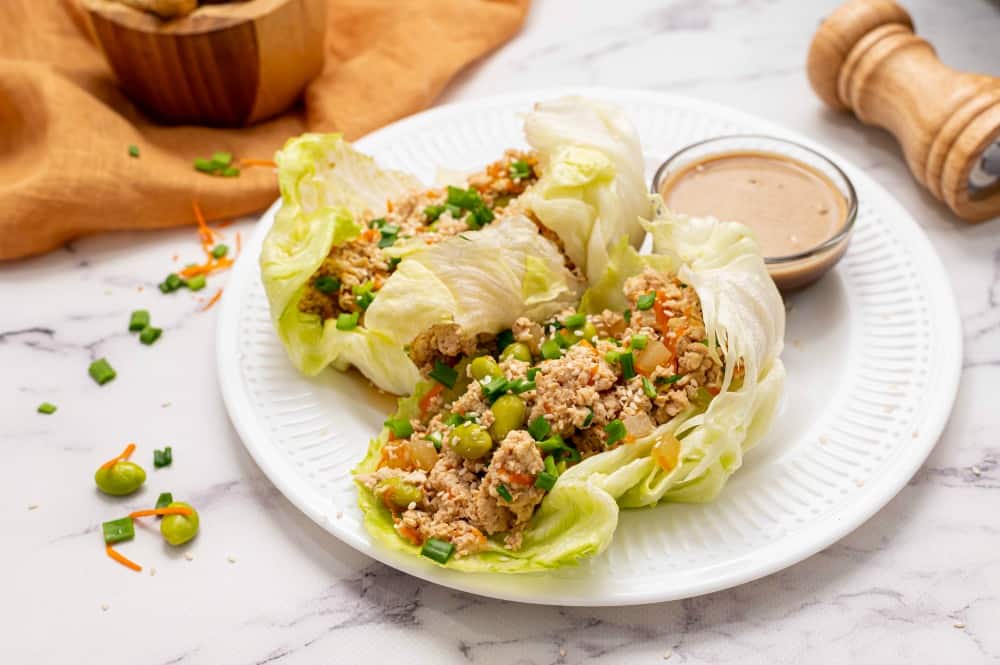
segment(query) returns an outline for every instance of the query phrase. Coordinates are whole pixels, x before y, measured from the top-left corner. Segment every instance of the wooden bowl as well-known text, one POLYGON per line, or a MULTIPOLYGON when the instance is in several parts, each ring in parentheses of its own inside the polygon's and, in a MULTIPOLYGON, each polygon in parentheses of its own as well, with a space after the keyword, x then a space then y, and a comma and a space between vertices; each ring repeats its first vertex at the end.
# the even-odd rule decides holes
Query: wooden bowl
POLYGON ((260 0, 204 5, 185 17, 168 21, 110 0, 83 0, 94 34, 126 95, 149 115, 165 123, 244 126, 283 112, 296 101, 306 84, 320 73, 323 64, 326 0, 260 0))

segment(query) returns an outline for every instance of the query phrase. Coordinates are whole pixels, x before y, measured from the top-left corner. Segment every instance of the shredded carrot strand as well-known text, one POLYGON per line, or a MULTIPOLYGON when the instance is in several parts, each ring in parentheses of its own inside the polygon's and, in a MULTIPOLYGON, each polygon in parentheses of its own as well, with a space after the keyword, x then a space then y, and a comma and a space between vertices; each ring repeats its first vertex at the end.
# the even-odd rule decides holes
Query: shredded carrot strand
POLYGON ((134 519, 151 516, 182 515, 188 516, 193 513, 193 509, 182 506, 177 506, 175 507, 169 507, 143 510, 135 511, 129 514, 130 518, 134 519))
POLYGON ((535 477, 531 475, 517 472, 508 472, 506 474, 510 482, 513 484, 521 486, 528 486, 533 485, 535 481, 535 477))
POLYGON ((130 442, 123 451, 122 453, 102 464, 100 468, 109 468, 120 461, 126 460, 131 456, 137 446, 134 442, 130 442))
POLYGON ((218 229, 226 228, 232 225, 236 221, 231 219, 232 220, 226 220, 215 224, 215 228, 218 229))
POLYGON ((422 418, 425 416, 432 400, 443 391, 444 386, 436 382, 433 387, 420 399, 419 404, 420 413, 422 418))
POLYGON ((108 556, 120 564, 137 572, 141 572, 142 568, 140 565, 132 561, 113 549, 110 544, 106 544, 106 552, 108 556))
POLYGON ((241 233, 237 232, 235 237, 236 247, 236 252, 237 258, 241 254, 242 250, 242 240, 241 233))
POLYGON ((231 267, 233 263, 232 259, 224 258, 216 260, 211 260, 204 264, 190 266, 179 272, 180 276, 188 278, 198 275, 207 275, 231 267))
POLYGON ((201 208, 196 199, 192 199, 192 206, 199 229, 199 236, 200 234, 203 249, 210 253, 215 237, 215 233, 208 225, 201 208))
POLYGON ((258 167, 267 167, 276 168, 277 166, 273 160, 262 159, 249 158, 240 160, 240 164, 241 168, 258 167))
POLYGON ((223 289, 221 287, 213 296, 208 302, 207 304, 202 307, 200 311, 206 311, 210 309, 218 302, 221 297, 223 289))

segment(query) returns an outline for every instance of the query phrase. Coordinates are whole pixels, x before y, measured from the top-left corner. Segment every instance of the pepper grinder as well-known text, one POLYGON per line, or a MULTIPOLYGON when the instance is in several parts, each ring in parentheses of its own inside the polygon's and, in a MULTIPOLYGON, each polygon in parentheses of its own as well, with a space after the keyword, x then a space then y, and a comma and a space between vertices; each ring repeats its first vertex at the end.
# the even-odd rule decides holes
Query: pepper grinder
POLYGON ((836 110, 850 109, 863 123, 888 129, 901 145, 911 172, 935 197, 946 203, 957 216, 972 223, 1000 215, 1000 78, 958 71, 941 63, 930 43, 916 35, 910 15, 892 0, 848 0, 823 21, 812 40, 806 68, 813 89, 825 103, 836 110))

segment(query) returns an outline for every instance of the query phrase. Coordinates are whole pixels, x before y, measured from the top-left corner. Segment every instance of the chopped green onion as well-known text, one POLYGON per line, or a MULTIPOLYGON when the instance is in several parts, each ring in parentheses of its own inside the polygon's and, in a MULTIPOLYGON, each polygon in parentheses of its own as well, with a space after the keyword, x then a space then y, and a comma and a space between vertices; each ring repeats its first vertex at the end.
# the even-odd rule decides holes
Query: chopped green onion
POLYGON ((92 379, 100 385, 103 385, 112 380, 116 377, 116 373, 105 358, 100 358, 90 364, 88 372, 92 379))
POLYGON ((593 420, 594 413, 592 409, 588 409, 588 414, 582 424, 582 428, 584 429, 588 428, 591 424, 593 420))
POLYGON ((511 383, 505 378, 501 377, 493 377, 487 382, 481 384, 483 394, 487 401, 491 404, 501 396, 506 393, 511 383))
POLYGON ((467 422, 466 417, 461 414, 455 413, 451 413, 444 417, 442 421, 445 425, 455 427, 464 423, 467 422))
POLYGON ((445 564, 453 554, 454 550, 454 544, 434 538, 429 538, 423 545, 420 554, 441 564, 445 564))
POLYGON ((374 229, 380 229, 385 226, 386 222, 385 218, 376 218, 369 221, 368 224, 369 228, 374 229))
POLYGON ((664 384, 669 385, 675 383, 681 379, 683 375, 676 374, 669 377, 660 377, 655 381, 659 384, 664 384))
POLYGON ((355 312, 353 313, 342 313, 337 316, 336 327, 337 330, 346 331, 351 330, 358 326, 359 313, 355 312))
POLYGON ((48 415, 55 413, 58 407, 52 403, 46 402, 42 402, 37 408, 37 412, 48 415))
POLYGON ((545 471, 555 476, 560 475, 556 467, 555 461, 553 455, 547 455, 544 460, 544 467, 545 471))
POLYGON ((632 313, 631 309, 626 309, 623 314, 625 323, 627 324, 631 322, 632 314, 632 313))
POLYGON ((219 168, 210 159, 200 158, 195 158, 193 162, 195 170, 206 173, 213 173, 219 168))
POLYGON ((217 259, 220 259, 224 257, 228 254, 229 249, 228 245, 224 244, 219 244, 212 248, 211 253, 212 256, 217 259))
POLYGON ((642 310, 648 310, 653 307, 656 297, 656 292, 641 295, 637 298, 636 305, 637 309, 642 310))
POLYGON ((169 273, 166 277, 163 282, 157 285, 161 292, 166 293, 173 292, 181 288, 184 284, 184 282, 178 274, 174 273, 169 273))
POLYGON ((528 369, 526 375, 528 381, 534 381, 541 368, 535 367, 531 367, 533 368, 528 369))
POLYGON ((391 257, 388 261, 388 268, 389 272, 393 272, 402 260, 400 257, 391 257))
POLYGON ((135 534, 134 529, 134 523, 132 517, 125 517, 118 519, 102 523, 102 528, 104 540, 106 544, 112 544, 133 539, 135 534))
POLYGON ((202 274, 200 275, 196 275, 186 280, 185 285, 190 291, 198 291, 202 289, 206 286, 206 276, 202 274))
POLYGON ((400 418, 401 419, 389 419, 384 422, 384 425, 389 428, 397 439, 404 439, 410 437, 413 433, 413 428, 411 424, 408 420, 400 418))
POLYGON ((394 224, 385 224, 380 228, 381 237, 377 247, 384 248, 391 246, 396 242, 400 227, 394 224))
POLYGON ((476 224, 470 223, 469 226, 476 229, 481 228, 492 221, 495 217, 493 212, 483 204, 471 211, 471 218, 476 224))
POLYGON ((569 316, 568 316, 562 321, 562 325, 567 328, 577 328, 583 326, 586 322, 586 315, 582 313, 575 313, 569 316))
POLYGON ((458 377, 458 373, 454 368, 447 365, 436 359, 433 369, 429 372, 428 376, 448 388, 453 388, 458 377))
POLYGON ((462 208, 453 204, 445 203, 445 208, 452 218, 456 220, 460 220, 464 216, 465 212, 462 208))
POLYGON ((498 352, 502 352, 504 349, 515 341, 513 333, 511 329, 506 329, 497 334, 496 340, 498 348, 498 352))
POLYGON ((340 280, 328 275, 321 275, 315 279, 313 285, 315 289, 325 294, 330 294, 339 290, 341 286, 340 280))
POLYGON ((623 377, 627 380, 636 376, 636 372, 634 366, 634 355, 630 352, 621 352, 619 355, 619 361, 623 377))
POLYGON ((482 204, 481 198, 477 191, 471 188, 466 190, 453 186, 447 186, 447 196, 446 200, 447 204, 453 205, 461 209, 470 210, 477 206, 482 204))
POLYGON ((507 502, 510 503, 513 499, 512 495, 506 486, 502 484, 497 486, 497 494, 507 502))
POLYGON ((559 359, 562 355, 562 351, 559 342, 555 339, 549 339, 542 343, 540 348, 542 357, 545 359, 559 359))
POLYGON ((233 156, 230 152, 224 152, 223 151, 212 153, 211 160, 218 168, 229 166, 232 164, 233 156))
POLYGON ((551 431, 551 424, 542 416, 540 416, 530 422, 528 426, 528 432, 537 442, 547 438, 551 431))
POLYGON ((235 177, 239 176, 240 172, 239 168, 231 167, 226 167, 221 172, 222 177, 235 177))
POLYGON ((150 313, 146 310, 136 310, 131 313, 128 331, 133 332, 137 332, 148 326, 150 322, 150 313))
POLYGON ((169 466, 172 462, 172 449, 170 446, 166 446, 163 450, 154 450, 154 467, 159 468, 169 466))
POLYGON ((614 364, 618 362, 621 352, 611 350, 607 352, 604 356, 605 361, 609 364, 614 364))
POLYGON ((513 394, 519 394, 536 389, 536 382, 524 379, 518 379, 510 382, 510 389, 513 394))
POLYGON ((128 148, 128 154, 132 157, 137 159, 140 155, 140 150, 137 145, 131 144, 128 148))
POLYGON ((162 329, 150 326, 147 326, 141 331, 139 336, 140 342, 146 345, 151 345, 158 340, 162 333, 162 329))
MULTIPOLYGON (((537 475, 535 483, 535 487, 548 491, 552 490, 557 481, 557 475, 544 470, 537 475)), ((551 457, 547 458, 551 460, 551 457)))
POLYGON ((607 441, 606 445, 610 446, 620 441, 626 437, 626 429, 624 423, 619 419, 615 419, 607 424, 605 427, 605 431, 607 434, 607 441))
POLYGON ((436 450, 440 452, 443 445, 443 440, 442 436, 440 432, 435 432, 426 436, 425 439, 431 442, 434 446, 436 450))
POLYGON ((652 399, 656 397, 657 393, 656 389, 650 381, 646 377, 642 377, 642 387, 645 394, 648 398, 652 399))
POLYGON ((426 219, 426 223, 430 224, 438 220, 441 215, 446 209, 445 205, 433 205, 425 207, 424 214, 426 219))
POLYGON ((158 509, 168 507, 173 501, 172 493, 166 492, 160 494, 154 507, 158 509))
POLYGON ((636 334, 631 337, 631 347, 634 349, 641 350, 646 348, 648 341, 648 336, 643 334, 636 334))
POLYGON ((522 160, 516 160, 518 161, 511 162, 508 170, 510 178, 514 180, 518 180, 530 177, 532 173, 531 165, 522 160))
POLYGON ((352 293, 355 297, 356 304, 362 309, 367 309, 373 301, 375 297, 373 290, 374 286, 373 282, 370 280, 358 285, 352 286, 352 293))

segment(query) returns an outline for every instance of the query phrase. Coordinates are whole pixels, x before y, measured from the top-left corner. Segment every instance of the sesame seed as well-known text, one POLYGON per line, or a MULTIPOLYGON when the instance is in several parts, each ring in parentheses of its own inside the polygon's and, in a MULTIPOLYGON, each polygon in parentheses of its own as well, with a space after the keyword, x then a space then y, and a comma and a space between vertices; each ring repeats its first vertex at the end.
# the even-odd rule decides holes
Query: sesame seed
POLYGON ((863 480, 856 480, 855 483, 858 488, 863 487, 865 483, 864 482, 863 480))
POLYGON ((172 403, 169 401, 167 401, 161 404, 161 408, 166 408, 170 406, 171 406, 172 403))
POLYGON ((559 652, 560 657, 565 657, 567 654, 565 648, 561 648, 560 647, 559 652))
POLYGON ((109 608, 109 605, 106 603, 102 603, 100 607, 102 611, 107 612, 109 608))
POLYGON ((669 649, 664 653, 663 658, 664 660, 668 660, 672 657, 673 653, 672 650, 669 649))
POLYGON ((233 555, 229 555, 227 558, 228 562, 232 564, 236 563, 236 559, 233 555))
POLYGON ((966 626, 965 622, 957 621, 953 624, 956 629, 964 629, 966 626))
POLYGON ((979 476, 982 474, 982 470, 977 466, 973 465, 971 468, 972 473, 977 476, 979 476))
POLYGON ((157 572, 156 568, 154 567, 150 567, 149 570, 149 575, 151 576, 155 576, 157 572))
POLYGON ((336 514, 336 518, 340 520, 343 516, 343 512, 342 511, 338 511, 336 514))
POLYGON ((829 443, 829 438, 824 435, 819 437, 819 441, 821 444, 825 444, 829 443))
POLYGON ((35 510, 39 508, 39 504, 29 504, 27 507, 28 510, 31 511, 35 510))
POLYGON ((184 553, 184 557, 187 561, 191 561, 195 558, 194 557, 193 553, 189 552, 184 553))

